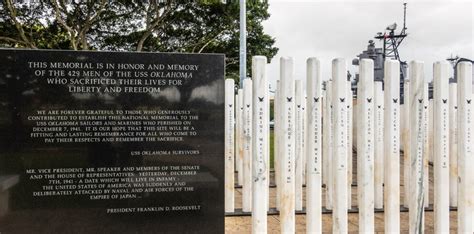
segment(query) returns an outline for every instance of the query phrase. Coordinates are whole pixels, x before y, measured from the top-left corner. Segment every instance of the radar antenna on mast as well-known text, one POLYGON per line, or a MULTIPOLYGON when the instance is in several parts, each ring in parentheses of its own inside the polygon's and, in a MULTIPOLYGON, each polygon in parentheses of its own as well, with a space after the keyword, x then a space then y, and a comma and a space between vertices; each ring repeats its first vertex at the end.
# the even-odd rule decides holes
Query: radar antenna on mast
MULTIPOLYGON (((449 58, 445 59, 450 62, 453 68, 454 72, 453 77, 449 79, 449 82, 452 83, 457 83, 457 65, 461 62, 469 62, 474 64, 474 61, 469 59, 460 57, 457 54, 454 58, 452 54, 451 55, 449 58)), ((474 80, 473 83, 474 85, 474 80)))
POLYGON ((384 60, 387 58, 392 58, 397 60, 402 63, 406 63, 403 61, 401 61, 400 56, 398 50, 398 48, 403 41, 406 36, 407 36, 406 29, 407 29, 406 24, 406 9, 407 3, 404 3, 404 12, 403 27, 400 33, 398 34, 397 35, 395 31, 397 27, 396 23, 387 26, 386 30, 384 33, 380 32, 375 37, 375 39, 383 40, 383 55, 384 60))
MULTIPOLYGON (((401 61, 398 49, 400 45, 408 34, 407 35, 406 18, 406 9, 407 3, 404 3, 404 12, 403 27, 400 32, 401 33, 396 33, 397 23, 394 23, 386 27, 385 32, 378 32, 375 38, 383 41, 383 48, 377 48, 373 40, 369 40, 369 44, 366 51, 365 49, 361 54, 357 55, 357 58, 352 61, 352 64, 358 66, 360 59, 372 59, 374 62, 374 80, 377 81, 384 82, 384 61, 387 59, 397 59, 400 63, 400 103, 403 104, 404 102, 404 82, 407 76, 407 64, 405 61, 401 61)), ((358 74, 356 74, 356 77, 351 87, 354 92, 357 93, 358 74)))

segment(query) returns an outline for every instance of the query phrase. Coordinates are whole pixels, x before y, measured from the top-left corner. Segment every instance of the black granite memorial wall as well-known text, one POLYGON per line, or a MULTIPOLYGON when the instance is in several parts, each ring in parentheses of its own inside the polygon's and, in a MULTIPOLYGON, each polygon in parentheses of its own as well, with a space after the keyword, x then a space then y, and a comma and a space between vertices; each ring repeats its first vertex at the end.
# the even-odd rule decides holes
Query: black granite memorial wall
POLYGON ((224 233, 224 56, 208 54, 136 53, 114 52, 82 52, 39 50, 0 50, 0 233, 224 233))

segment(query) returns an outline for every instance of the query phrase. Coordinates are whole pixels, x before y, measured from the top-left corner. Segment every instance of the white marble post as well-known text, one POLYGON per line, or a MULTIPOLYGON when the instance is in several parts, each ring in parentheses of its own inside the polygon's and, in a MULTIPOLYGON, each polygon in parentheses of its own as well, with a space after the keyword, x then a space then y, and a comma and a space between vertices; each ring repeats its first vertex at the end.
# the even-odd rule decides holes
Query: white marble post
MULTIPOLYGON (((306 147, 307 141, 306 136, 306 132, 308 131, 306 123, 306 107, 307 97, 305 93, 302 104, 302 116, 303 114, 302 120, 303 118, 302 125, 303 132, 302 143, 303 153, 302 162, 303 178, 302 182, 303 186, 306 186, 306 151, 307 153, 306 147)), ((305 90, 304 88, 303 86, 303 90, 305 90)))
POLYGON ((423 177, 424 173, 423 158, 425 130, 424 119, 425 121, 424 113, 425 99, 425 93, 424 89, 426 88, 423 66, 423 62, 417 61, 412 61, 410 64, 410 138, 411 142, 410 147, 410 183, 409 187, 410 191, 409 204, 409 233, 424 233, 424 190, 423 192, 424 182, 423 177))
POLYGON ((332 81, 328 80, 326 83, 326 90, 324 99, 325 107, 323 114, 323 155, 324 169, 322 169, 326 171, 326 209, 331 210, 333 207, 333 189, 334 185, 333 180, 332 165, 333 155, 332 153, 333 149, 332 145, 333 139, 333 116, 332 93, 332 81))
POLYGON ((236 100, 236 152, 236 157, 237 179, 237 184, 241 186, 242 186, 243 182, 243 148, 244 150, 243 144, 244 140, 243 133, 243 89, 238 89, 236 100))
POLYGON ((251 212, 252 198, 252 134, 252 80, 247 78, 243 82, 243 102, 244 106, 243 113, 243 162, 243 174, 242 197, 242 211, 247 212, 251 212))
POLYGON ((320 63, 317 58, 308 58, 307 63, 307 79, 306 84, 307 88, 306 113, 306 124, 307 128, 306 135, 306 163, 307 161, 306 170, 306 233, 322 233, 322 175, 321 171, 322 165, 322 99, 322 81, 320 63))
POLYGON ((434 233, 449 233, 449 164, 449 105, 448 101, 449 93, 449 77, 448 72, 450 68, 448 62, 438 62, 434 64, 433 93, 433 135, 434 185, 434 233))
POLYGON ((473 135, 474 133, 472 123, 474 120, 473 112, 474 110, 472 100, 472 64, 467 62, 461 62, 457 64, 458 91, 457 89, 458 99, 458 179, 458 233, 474 233, 474 224, 472 223, 474 210, 474 178, 473 174, 474 168, 474 159, 473 150, 474 146, 473 135))
POLYGON ((404 195, 403 206, 409 208, 409 202, 410 192, 409 188, 410 182, 409 178, 410 174, 410 164, 411 160, 410 155, 410 143, 411 145, 410 136, 410 115, 411 111, 410 106, 410 84, 409 80, 404 80, 404 104, 403 106, 404 110, 402 119, 404 120, 404 127, 402 136, 403 146, 403 166, 404 176, 404 195))
POLYGON ((328 173, 327 164, 327 158, 325 154, 325 144, 326 136, 324 135, 325 131, 325 124, 327 121, 325 122, 327 112, 327 108, 326 101, 327 91, 325 90, 325 86, 327 81, 323 81, 322 86, 322 96, 320 101, 322 105, 322 147, 322 159, 322 182, 324 189, 327 183, 327 176, 328 178, 327 171, 328 173))
POLYGON ((303 148, 303 136, 304 138, 303 129, 303 97, 304 99, 303 90, 303 85, 301 80, 295 80, 295 102, 296 106, 295 111, 296 111, 295 116, 295 210, 301 211, 303 208, 303 159, 304 155, 303 148))
POLYGON ((400 65, 398 61, 394 60, 385 60, 384 69, 384 83, 385 87, 384 98, 384 149, 385 153, 384 162, 385 166, 384 171, 384 183, 385 189, 384 194, 385 202, 384 206, 385 230, 386 233, 399 233, 400 229, 400 170, 400 110, 400 65))
POLYGON ((361 59, 359 67, 359 76, 357 102, 357 124, 358 122, 357 132, 357 195, 359 211, 359 233, 374 233, 374 146, 374 64, 372 59, 361 59))
POLYGON ((458 143, 457 134, 457 112, 458 108, 457 99, 457 83, 449 83, 449 96, 448 100, 449 106, 449 146, 450 182, 449 186, 450 194, 450 206, 457 207, 457 197, 458 169, 457 158, 458 160, 457 153, 457 141, 458 143))
POLYGON ((283 109, 284 101, 286 100, 283 96, 282 91, 283 93, 283 88, 281 85, 281 78, 280 76, 279 88, 280 92, 279 93, 279 111, 278 120, 280 124, 279 123, 278 136, 278 150, 279 168, 278 168, 280 172, 279 175, 279 184, 281 185, 279 189, 279 193, 277 209, 279 209, 279 208, 281 204, 281 196, 283 184, 282 169, 282 161, 284 157, 283 147, 284 135, 284 131, 285 131, 283 123, 283 113, 284 113, 283 109))
POLYGON ((233 79, 226 79, 225 82, 225 212, 234 212, 234 186, 235 188, 234 179, 234 148, 235 144, 234 131, 234 86, 235 84, 233 79))
POLYGON ((280 61, 281 97, 282 101, 281 110, 282 135, 280 144, 282 151, 281 166, 280 164, 281 171, 280 214, 280 224, 282 233, 295 233, 295 150, 295 93, 293 59, 290 57, 282 57, 280 61))
POLYGON ((374 146, 374 187, 374 207, 379 209, 383 209, 383 197, 384 169, 384 99, 383 82, 378 81, 374 83, 374 136, 375 141, 374 146))
POLYGON ((428 134, 429 154, 429 163, 433 163, 434 155, 434 150, 433 152, 434 147, 433 143, 434 139, 434 134, 433 136, 434 128, 434 99, 430 99, 429 101, 428 110, 428 134))
MULTIPOLYGON (((403 146, 404 140, 403 142, 404 137, 405 123, 404 121, 400 121, 400 150, 403 151, 404 151, 404 144, 403 146)), ((400 116, 402 119, 404 115, 405 117, 405 105, 401 104, 400 105, 400 116)), ((400 95, 400 100, 404 99, 401 96, 400 95)))
POLYGON ((274 178, 276 186, 276 209, 279 210, 280 200, 280 192, 281 188, 280 177, 280 158, 281 153, 279 141, 280 137, 280 132, 281 126, 280 121, 281 117, 280 104, 281 103, 280 98, 281 89, 279 80, 276 80, 277 87, 275 91, 274 102, 274 130, 273 128, 274 134, 274 178))
POLYGON ((423 203, 425 208, 430 206, 429 205, 429 159, 430 155, 429 134, 429 104, 428 87, 428 83, 429 82, 425 81, 424 96, 423 101, 424 99, 424 105, 423 114, 424 118, 423 122, 424 128, 424 133, 425 131, 424 137, 423 162, 423 189, 424 199, 423 203))
POLYGON ((341 58, 332 60, 332 72, 333 84, 332 86, 334 122, 333 133, 333 155, 332 159, 333 163, 333 172, 334 186, 333 215, 333 219, 332 231, 335 233, 347 233, 348 229, 348 206, 347 175, 348 167, 347 163, 348 147, 347 138, 348 130, 347 126, 348 122, 348 102, 350 101, 347 90, 347 74, 346 63, 344 59, 341 58))
POLYGON ((348 206, 349 210, 352 206, 352 193, 353 171, 353 150, 352 152, 353 144, 353 97, 351 87, 351 82, 347 80, 347 98, 348 96, 347 108, 348 112, 347 113, 347 145, 348 143, 347 150, 347 178, 348 206))
POLYGON ((322 143, 321 148, 321 165, 322 163, 321 170, 322 175, 321 177, 321 181, 323 185, 323 190, 324 192, 327 183, 327 179, 328 175, 327 174, 328 170, 326 168, 327 163, 326 156, 324 150, 324 124, 324 120, 326 116, 326 92, 327 94, 325 87, 327 81, 323 81, 322 86, 321 86, 323 90, 321 94, 322 96, 320 101, 321 103, 322 113, 321 118, 322 116, 321 125, 321 139, 322 143))
MULTIPOLYGON (((352 138, 351 136, 352 141, 352 145, 353 149, 351 150, 355 151, 355 158, 357 154, 357 125, 358 127, 357 119, 358 121, 357 113, 358 113, 356 100, 357 94, 356 92, 356 97, 353 97, 353 103, 356 104, 352 106, 352 138)), ((354 94, 351 89, 351 95, 353 95, 354 94)), ((349 84, 350 86, 352 85, 350 84, 349 84)))
POLYGON ((267 100, 268 100, 267 106, 268 104, 267 117, 268 115, 266 126, 266 130, 267 142, 266 146, 267 162, 267 167, 266 174, 267 178, 266 182, 267 192, 267 198, 266 210, 270 212, 271 204, 270 198, 271 192, 270 193, 271 175, 271 129, 270 125, 271 117, 270 119, 271 101, 270 87, 271 87, 269 80, 267 77, 268 80, 267 85, 268 96, 267 100))
POLYGON ((269 193, 268 181, 269 179, 268 174, 269 154, 268 156, 269 138, 268 132, 269 124, 269 98, 268 81, 266 71, 267 58, 263 56, 253 56, 252 61, 253 97, 253 115, 252 160, 252 229, 252 233, 267 233, 267 216, 269 193))

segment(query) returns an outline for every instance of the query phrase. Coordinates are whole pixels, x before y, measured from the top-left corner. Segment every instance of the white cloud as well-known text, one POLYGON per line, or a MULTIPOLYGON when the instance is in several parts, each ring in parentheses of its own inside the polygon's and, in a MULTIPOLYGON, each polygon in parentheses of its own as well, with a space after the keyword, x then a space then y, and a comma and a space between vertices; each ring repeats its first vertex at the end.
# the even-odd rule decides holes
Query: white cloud
POLYGON ((189 101, 203 100, 206 101, 211 102, 215 104, 221 104, 224 102, 224 98, 220 98, 221 94, 216 92, 216 90, 224 90, 224 85, 223 87, 224 82, 220 80, 218 80, 206 85, 200 86, 193 89, 191 93, 189 101))
MULTIPOLYGON (((270 1, 269 11, 272 16, 263 23, 265 32, 276 38, 276 46, 280 48, 279 52, 272 60, 268 67, 268 73, 272 88, 276 87, 276 81, 279 77, 279 57, 284 56, 292 56, 295 60, 295 71, 296 79, 305 79, 305 66, 307 57, 318 57, 321 62, 322 72, 324 79, 328 79, 330 75, 331 60, 340 57, 345 58, 350 71, 353 75, 358 68, 351 65, 351 60, 366 49, 368 40, 375 40, 377 47, 381 47, 381 43, 373 38, 377 32, 383 31, 387 25, 397 22, 398 26, 397 33, 403 26, 403 1, 374 1, 370 2, 346 1, 270 1)), ((474 59, 474 21, 473 17, 474 5, 471 1, 408 1, 407 10, 407 37, 399 49, 402 61, 421 60, 425 62, 425 71, 428 81, 432 79, 432 64, 437 61, 444 60, 452 54, 467 58, 474 59)))
POLYGON ((161 92, 157 93, 151 95, 156 98, 162 97, 166 99, 167 101, 172 103, 179 102, 181 98, 181 94, 179 90, 175 86, 171 86, 164 89, 161 92))

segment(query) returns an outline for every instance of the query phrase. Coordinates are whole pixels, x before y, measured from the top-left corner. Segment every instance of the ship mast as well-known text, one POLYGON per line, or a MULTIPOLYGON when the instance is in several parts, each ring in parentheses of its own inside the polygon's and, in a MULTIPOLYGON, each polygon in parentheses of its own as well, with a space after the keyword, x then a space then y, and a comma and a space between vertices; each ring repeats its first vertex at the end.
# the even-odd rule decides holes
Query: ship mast
POLYGON ((404 12, 403 27, 400 33, 398 34, 397 35, 395 31, 397 27, 397 24, 395 23, 391 25, 387 26, 386 31, 383 33, 379 32, 375 38, 376 39, 383 40, 383 55, 384 60, 387 58, 397 59, 400 63, 406 63, 403 61, 401 61, 400 56, 398 50, 398 48, 403 41, 407 35, 406 30, 407 29, 406 24, 406 9, 407 3, 404 3, 404 12))

